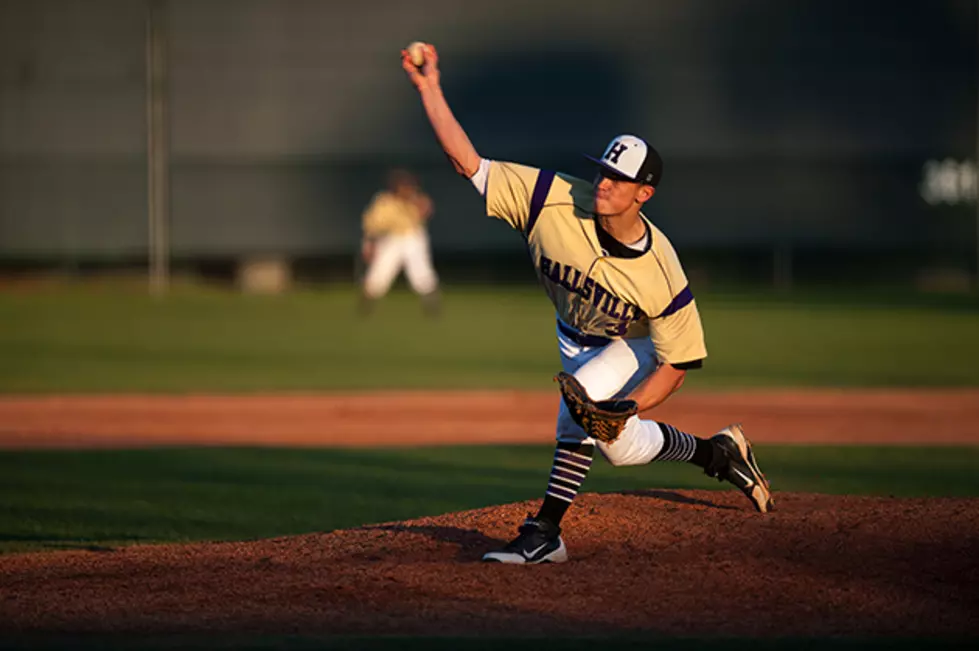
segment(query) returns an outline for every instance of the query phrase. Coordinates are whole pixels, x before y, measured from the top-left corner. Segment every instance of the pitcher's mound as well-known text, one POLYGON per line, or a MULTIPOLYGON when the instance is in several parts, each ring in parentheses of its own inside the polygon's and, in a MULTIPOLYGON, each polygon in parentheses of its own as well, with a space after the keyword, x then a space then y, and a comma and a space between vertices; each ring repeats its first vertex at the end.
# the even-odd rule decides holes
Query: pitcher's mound
POLYGON ((769 515, 756 514, 739 492, 651 490, 622 494, 581 494, 563 524, 571 561, 562 565, 522 567, 479 563, 481 554, 508 541, 525 515, 537 509, 537 501, 327 533, 249 542, 129 547, 109 552, 60 552, 0 557, 0 632, 211 632, 289 634, 382 634, 597 635, 643 631, 677 635, 809 636, 846 635, 970 636, 979 633, 979 499, 905 499, 777 493, 777 510, 769 515))

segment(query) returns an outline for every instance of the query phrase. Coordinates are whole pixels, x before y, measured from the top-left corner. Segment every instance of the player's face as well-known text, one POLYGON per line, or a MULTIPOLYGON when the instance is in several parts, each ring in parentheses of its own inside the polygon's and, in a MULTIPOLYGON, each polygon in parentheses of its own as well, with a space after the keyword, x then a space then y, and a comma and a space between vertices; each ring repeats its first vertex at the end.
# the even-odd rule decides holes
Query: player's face
POLYGON ((594 182, 594 210, 597 215, 618 215, 639 207, 649 197, 645 196, 651 188, 601 169, 596 175, 594 182))
POLYGON ((418 189, 417 185, 410 181, 404 180, 397 183, 395 187, 395 194, 400 197, 405 198, 411 198, 416 194, 418 189))

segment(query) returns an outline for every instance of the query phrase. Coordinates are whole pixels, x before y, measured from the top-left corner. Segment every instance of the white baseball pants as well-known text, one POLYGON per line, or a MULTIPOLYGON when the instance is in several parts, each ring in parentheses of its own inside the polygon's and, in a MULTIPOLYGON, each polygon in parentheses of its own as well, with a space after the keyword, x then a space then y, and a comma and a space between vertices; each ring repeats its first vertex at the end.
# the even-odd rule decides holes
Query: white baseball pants
POLYGON ((415 292, 422 295, 432 293, 438 287, 438 279, 432 264, 428 236, 426 231, 420 230, 404 234, 384 236, 377 241, 373 257, 370 262, 364 278, 364 292, 370 298, 380 298, 388 292, 394 280, 403 267, 410 286, 415 292))
MULTIPOLYGON (((601 347, 582 346, 568 338, 558 328, 557 335, 563 370, 574 375, 593 400, 624 398, 658 368, 658 361, 652 341, 648 338, 619 339, 601 347)), ((610 445, 593 439, 574 421, 561 398, 557 424, 556 438, 559 442, 595 444, 612 466, 642 465, 651 462, 663 447, 664 439, 657 423, 634 416, 629 419, 619 438, 610 445)))

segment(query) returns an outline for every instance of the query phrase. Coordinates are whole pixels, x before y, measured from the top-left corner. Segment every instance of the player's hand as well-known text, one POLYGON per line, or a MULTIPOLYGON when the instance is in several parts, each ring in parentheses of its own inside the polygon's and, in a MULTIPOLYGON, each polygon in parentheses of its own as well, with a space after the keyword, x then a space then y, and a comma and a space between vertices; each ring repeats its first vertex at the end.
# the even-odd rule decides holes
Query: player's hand
POLYGON ((407 50, 401 50, 402 62, 402 66, 412 83, 419 92, 431 88, 439 87, 440 82, 440 72, 438 66, 438 55, 434 46, 430 44, 426 44, 424 53, 425 57, 425 62, 420 68, 414 65, 411 61, 410 56, 407 50))

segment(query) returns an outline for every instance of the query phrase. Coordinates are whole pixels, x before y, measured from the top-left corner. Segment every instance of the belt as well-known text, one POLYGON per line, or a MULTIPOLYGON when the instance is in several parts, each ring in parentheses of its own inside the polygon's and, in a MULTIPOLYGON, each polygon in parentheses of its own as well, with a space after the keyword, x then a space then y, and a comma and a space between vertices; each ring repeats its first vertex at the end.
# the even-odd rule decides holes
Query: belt
POLYGON ((560 332, 567 338, 581 346, 588 347, 601 347, 611 343, 612 339, 605 337, 585 334, 580 332, 569 326, 559 319, 557 325, 560 332))

